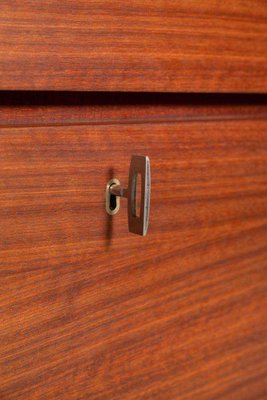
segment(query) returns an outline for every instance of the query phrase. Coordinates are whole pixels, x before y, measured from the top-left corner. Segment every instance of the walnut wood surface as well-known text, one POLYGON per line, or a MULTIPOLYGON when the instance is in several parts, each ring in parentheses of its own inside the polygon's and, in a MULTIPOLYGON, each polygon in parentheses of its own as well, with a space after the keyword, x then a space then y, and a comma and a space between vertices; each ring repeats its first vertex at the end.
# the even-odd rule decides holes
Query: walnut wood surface
POLYGON ((60 1, 50 0, 36 1, 2 0, 0 7, 0 89, 21 89, 131 91, 208 92, 267 92, 267 0, 236 0, 230 1, 200 0, 126 0, 122 1, 106 0, 64 0, 60 1))
POLYGON ((106 120, 102 124, 94 120, 95 107, 86 105, 86 118, 80 125, 76 108, 76 125, 59 126, 73 106, 39 106, 38 125, 33 126, 35 114, 17 105, 17 123, 27 115, 27 125, 12 126, 8 117, 0 129, 0 210, 1 234, 0 241, 1 304, 0 399, 102 399, 152 400, 264 399, 267 392, 267 139, 267 107, 253 106, 253 116, 248 106, 235 106, 236 118, 229 113, 229 106, 217 108, 211 105, 199 116, 197 106, 183 105, 184 119, 174 104, 171 119, 164 106, 158 108, 162 118, 161 122, 142 117, 137 124, 138 108, 121 106, 121 118, 106 120), (146 154, 151 158, 152 178, 151 221, 148 236, 144 238, 128 233, 126 202, 122 202, 122 210, 113 218, 105 214, 104 192, 106 183, 111 177, 118 177, 126 185, 131 154, 146 154))

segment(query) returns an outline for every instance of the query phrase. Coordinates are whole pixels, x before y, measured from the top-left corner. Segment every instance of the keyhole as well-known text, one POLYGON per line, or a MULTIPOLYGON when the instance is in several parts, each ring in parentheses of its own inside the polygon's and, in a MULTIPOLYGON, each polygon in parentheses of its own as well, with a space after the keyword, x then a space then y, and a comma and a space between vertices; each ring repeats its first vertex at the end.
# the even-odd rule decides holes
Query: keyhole
POLYGON ((112 179, 107 183, 106 190, 106 210, 109 215, 113 215, 117 213, 119 211, 120 207, 120 197, 117 196, 110 193, 110 187, 113 185, 120 185, 120 182, 116 179, 112 179))
POLYGON ((116 196, 112 194, 110 194, 109 207, 111 211, 114 211, 116 209, 117 205, 117 196, 116 196))

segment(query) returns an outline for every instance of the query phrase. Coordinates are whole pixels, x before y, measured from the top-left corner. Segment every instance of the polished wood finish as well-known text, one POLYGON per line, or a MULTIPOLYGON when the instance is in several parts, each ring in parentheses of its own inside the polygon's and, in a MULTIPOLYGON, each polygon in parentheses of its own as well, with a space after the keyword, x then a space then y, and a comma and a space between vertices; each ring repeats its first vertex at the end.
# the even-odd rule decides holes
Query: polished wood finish
POLYGON ((6 104, 1 110, 0 147, 0 188, 1 346, 0 399, 109 399, 168 399, 172 400, 207 399, 263 399, 267 390, 267 139, 267 106, 260 104, 238 106, 231 101, 214 106, 215 99, 200 106, 188 103, 157 105, 158 120, 152 104, 126 105, 61 104, 6 104), (114 218, 105 214, 105 186, 110 177, 119 177, 122 184, 127 184, 129 162, 132 154, 147 154, 151 161, 152 184, 151 221, 147 237, 130 234, 127 227, 127 205, 122 199, 120 212, 114 218), (74 116, 67 120, 70 110, 74 116))
POLYGON ((267 7, 266 0, 236 0, 229 2, 213 0, 164 0, 125 0, 121 1, 107 0, 65 0, 60 2, 53 0, 34 1, 2 0, 0 16, 0 89, 63 90, 201 92, 267 92, 267 7))

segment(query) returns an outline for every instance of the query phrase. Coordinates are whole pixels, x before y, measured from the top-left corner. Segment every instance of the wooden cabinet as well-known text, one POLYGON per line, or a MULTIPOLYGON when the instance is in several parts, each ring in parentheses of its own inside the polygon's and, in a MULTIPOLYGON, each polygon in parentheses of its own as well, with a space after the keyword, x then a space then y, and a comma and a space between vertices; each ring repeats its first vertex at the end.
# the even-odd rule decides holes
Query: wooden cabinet
POLYGON ((2 89, 22 90, 65 90, 195 92, 267 92, 267 11, 266 0, 237 0, 231 1, 203 0, 126 0, 122 1, 106 0, 63 0, 59 3, 54 0, 33 1, 1 0, 0 29, 0 85, 2 89))
POLYGON ((5 1, 1 4, 0 81, 1 96, 0 117, 0 271, 1 275, 0 372, 0 398, 4 400, 27 399, 154 400, 265 399, 267 391, 267 141, 266 1, 240 1, 224 4, 209 0, 201 4, 197 1, 89 2, 48 0, 44 2, 5 1), (122 201, 119 213, 111 217, 105 211, 105 187, 110 178, 119 178, 123 185, 127 185, 129 164, 132 154, 149 156, 151 164, 151 207, 148 234, 144 237, 129 233, 127 223, 127 202, 122 201))

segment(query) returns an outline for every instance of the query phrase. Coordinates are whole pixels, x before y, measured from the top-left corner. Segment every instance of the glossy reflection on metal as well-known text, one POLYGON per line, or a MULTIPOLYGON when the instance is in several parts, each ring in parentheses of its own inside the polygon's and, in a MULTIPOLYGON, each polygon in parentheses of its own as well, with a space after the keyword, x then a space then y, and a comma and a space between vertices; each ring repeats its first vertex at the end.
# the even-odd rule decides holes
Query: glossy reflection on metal
POLYGON ((110 190, 112 186, 120 186, 120 181, 117 179, 112 179, 107 183, 106 188, 106 210, 109 215, 114 215, 119 211, 120 207, 120 197, 114 194, 112 194, 111 190, 110 190))
POLYGON ((129 231, 133 233, 145 236, 147 232, 149 222, 150 200, 151 179, 150 174, 150 159, 146 156, 132 156, 129 172, 128 188, 126 189, 121 186, 120 183, 114 183, 119 180, 112 180, 107 185, 108 195, 106 192, 106 207, 107 211, 110 215, 114 215, 118 211, 117 207, 113 212, 112 208, 114 203, 113 195, 118 201, 120 197, 126 197, 128 200, 128 223, 129 231), (137 177, 139 174, 141 178, 141 197, 140 212, 137 216, 137 200, 136 196, 137 192, 137 177))

